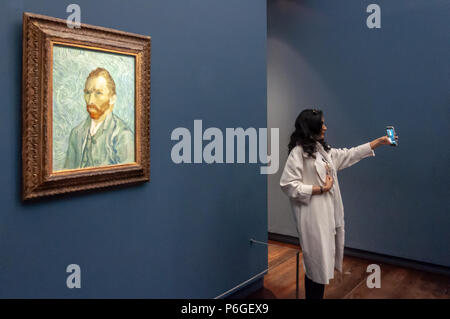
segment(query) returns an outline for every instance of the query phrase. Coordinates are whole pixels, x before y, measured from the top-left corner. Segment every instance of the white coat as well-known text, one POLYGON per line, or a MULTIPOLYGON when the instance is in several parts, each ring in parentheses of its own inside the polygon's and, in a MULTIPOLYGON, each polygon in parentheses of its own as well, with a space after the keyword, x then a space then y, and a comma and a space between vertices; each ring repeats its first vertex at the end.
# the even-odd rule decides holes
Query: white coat
POLYGON ((345 235, 344 224, 344 210, 336 171, 349 167, 366 157, 375 155, 369 142, 349 149, 345 148, 339 149, 333 148, 327 153, 321 144, 316 142, 317 147, 316 158, 311 157, 298 145, 291 150, 281 177, 280 185, 284 193, 289 197, 303 255, 303 263, 306 275, 316 283, 328 284, 330 279, 334 279, 334 268, 342 273, 342 267, 345 235), (327 162, 334 181, 333 185, 329 192, 312 196, 312 185, 324 186, 326 177, 326 165, 322 158, 327 162))

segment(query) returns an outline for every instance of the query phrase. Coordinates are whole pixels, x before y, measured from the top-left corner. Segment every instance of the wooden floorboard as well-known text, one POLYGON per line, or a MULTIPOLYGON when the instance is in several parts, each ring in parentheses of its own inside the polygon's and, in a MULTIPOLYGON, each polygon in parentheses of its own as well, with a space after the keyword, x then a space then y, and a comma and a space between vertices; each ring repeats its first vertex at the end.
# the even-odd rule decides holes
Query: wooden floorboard
MULTIPOLYGON (((450 277, 414 270, 354 257, 344 256, 343 273, 335 272, 335 277, 325 289, 325 298, 330 299, 416 299, 420 298, 427 299, 450 299, 450 277), (381 288, 368 288, 366 281, 370 273, 366 272, 369 264, 376 264, 380 266, 381 272, 381 288)), ((269 270, 264 279, 264 288, 247 297, 253 299, 257 298, 268 299, 296 299, 296 254, 300 246, 269 240, 268 255, 269 270)), ((302 255, 300 251, 299 278, 299 298, 304 299, 304 272, 302 262, 302 255)))

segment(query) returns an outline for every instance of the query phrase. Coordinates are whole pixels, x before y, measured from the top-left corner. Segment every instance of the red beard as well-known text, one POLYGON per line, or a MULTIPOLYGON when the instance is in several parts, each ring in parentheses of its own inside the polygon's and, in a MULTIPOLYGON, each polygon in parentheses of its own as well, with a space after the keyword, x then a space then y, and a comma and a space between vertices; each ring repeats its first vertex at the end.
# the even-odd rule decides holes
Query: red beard
POLYGON ((109 103, 108 101, 99 107, 97 105, 93 104, 87 104, 86 108, 88 113, 89 113, 91 118, 95 120, 98 120, 105 112, 109 107, 109 103))

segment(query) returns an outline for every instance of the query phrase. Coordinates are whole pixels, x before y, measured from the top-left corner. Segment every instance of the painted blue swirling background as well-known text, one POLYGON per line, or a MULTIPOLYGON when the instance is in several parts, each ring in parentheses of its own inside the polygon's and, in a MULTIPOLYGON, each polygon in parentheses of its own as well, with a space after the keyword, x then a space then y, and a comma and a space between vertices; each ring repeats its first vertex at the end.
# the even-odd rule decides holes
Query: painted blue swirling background
POLYGON ((86 119, 88 115, 83 91, 88 74, 97 67, 105 68, 111 75, 116 85, 117 100, 113 112, 123 120, 134 133, 135 125, 135 57, 107 52, 96 51, 88 49, 58 45, 54 45, 53 52, 53 171, 62 170, 64 163, 71 130, 86 119))

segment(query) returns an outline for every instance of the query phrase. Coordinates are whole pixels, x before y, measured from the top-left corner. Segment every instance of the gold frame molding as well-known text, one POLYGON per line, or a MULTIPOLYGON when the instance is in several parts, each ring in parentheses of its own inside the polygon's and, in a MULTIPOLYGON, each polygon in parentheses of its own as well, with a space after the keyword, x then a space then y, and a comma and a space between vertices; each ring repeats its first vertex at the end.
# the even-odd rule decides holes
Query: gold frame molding
POLYGON ((65 20, 29 13, 23 13, 23 58, 22 93, 22 199, 26 200, 53 195, 149 181, 150 177, 150 67, 151 37, 85 24, 81 24, 80 28, 69 29, 65 20), (53 92, 52 87, 53 45, 71 46, 135 56, 135 159, 135 163, 52 172, 52 128, 53 92))

